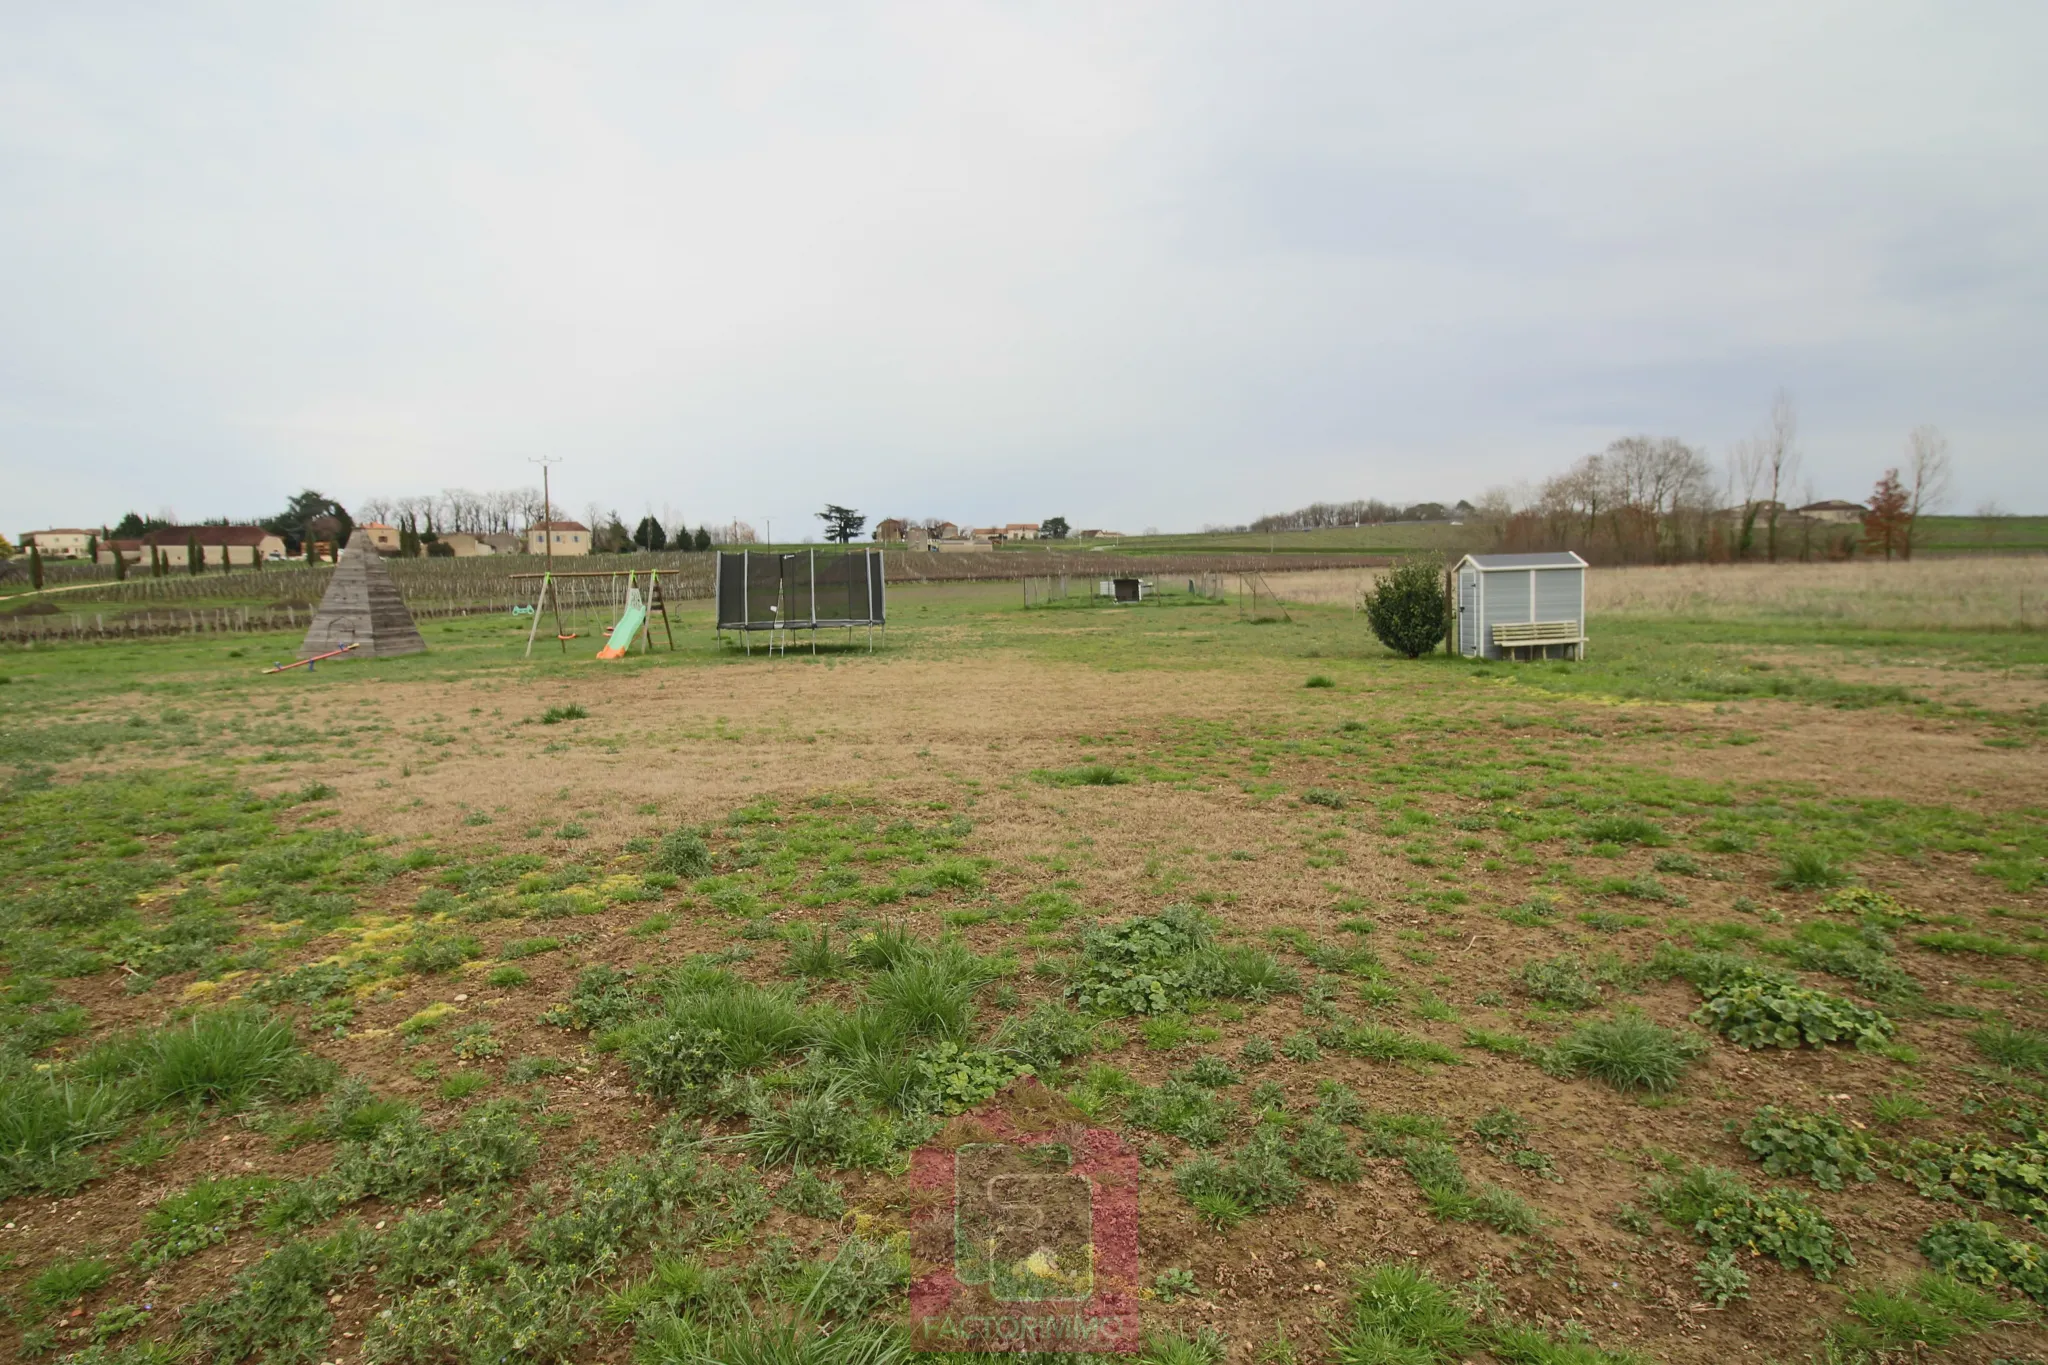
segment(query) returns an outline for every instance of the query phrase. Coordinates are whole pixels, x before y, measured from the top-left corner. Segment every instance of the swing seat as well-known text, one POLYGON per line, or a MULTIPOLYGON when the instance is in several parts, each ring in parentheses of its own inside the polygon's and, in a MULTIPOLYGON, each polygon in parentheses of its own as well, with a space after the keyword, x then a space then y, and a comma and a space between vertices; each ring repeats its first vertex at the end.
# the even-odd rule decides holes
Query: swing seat
POLYGON ((564 634, 558 634, 556 638, 560 641, 566 642, 578 638, 577 633, 571 632, 564 634))

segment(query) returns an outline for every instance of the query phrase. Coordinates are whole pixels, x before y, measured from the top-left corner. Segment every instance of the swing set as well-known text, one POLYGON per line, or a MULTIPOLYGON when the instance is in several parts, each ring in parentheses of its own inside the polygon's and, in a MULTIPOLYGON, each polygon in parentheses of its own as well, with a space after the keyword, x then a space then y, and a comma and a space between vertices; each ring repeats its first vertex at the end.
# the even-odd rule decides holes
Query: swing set
POLYGON ((605 643, 595 656, 600 659, 623 659, 638 641, 644 654, 652 651, 652 618, 658 613, 669 650, 674 651, 673 634, 660 575, 678 570, 578 571, 513 574, 513 582, 539 582, 524 656, 530 657, 543 614, 552 611, 556 637, 565 656, 569 642, 585 636, 604 636, 605 643))

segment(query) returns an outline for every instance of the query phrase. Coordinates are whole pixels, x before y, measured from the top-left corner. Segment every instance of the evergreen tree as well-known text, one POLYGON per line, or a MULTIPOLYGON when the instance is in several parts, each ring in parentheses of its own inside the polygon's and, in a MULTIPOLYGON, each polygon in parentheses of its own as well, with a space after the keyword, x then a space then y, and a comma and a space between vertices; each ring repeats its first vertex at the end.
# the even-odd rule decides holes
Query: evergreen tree
POLYGON ((694 534, 693 545, 696 552, 708 552, 712 546, 711 538, 707 528, 701 525, 694 534))
POLYGON ((814 515, 826 523, 826 540, 845 544, 849 543, 859 535, 867 519, 856 510, 829 503, 824 510, 814 515))
POLYGON ((659 552, 667 549, 667 535, 659 521, 650 515, 642 518, 632 535, 633 542, 641 548, 653 552, 659 552))
POLYGON ((100 547, 99 538, 95 535, 88 537, 87 558, 89 562, 96 564, 100 547))
POLYGON ((187 557, 186 566, 189 575, 196 576, 202 572, 204 567, 203 551, 200 546, 196 533, 188 533, 186 547, 187 557))
POLYGON ((125 553, 117 545, 113 550, 113 556, 114 576, 116 581, 125 581, 127 577, 127 563, 125 553))
POLYGON ((29 551, 29 568, 32 587, 38 591, 42 589, 44 581, 43 568, 39 547, 32 542, 29 551))

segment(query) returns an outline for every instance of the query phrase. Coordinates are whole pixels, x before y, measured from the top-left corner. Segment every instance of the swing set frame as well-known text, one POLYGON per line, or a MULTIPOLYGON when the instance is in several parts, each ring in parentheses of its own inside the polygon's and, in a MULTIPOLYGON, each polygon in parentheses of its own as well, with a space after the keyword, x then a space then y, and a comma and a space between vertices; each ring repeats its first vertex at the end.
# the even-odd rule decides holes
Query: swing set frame
MULTIPOLYGON (((611 587, 621 589, 615 595, 608 588, 600 604, 615 614, 624 610, 629 594, 643 572, 647 577, 646 620, 638 636, 643 653, 652 653, 652 619, 659 613, 669 651, 675 650, 671 620, 666 609, 667 594, 661 586, 661 575, 681 570, 651 568, 608 571, 551 571, 509 575, 514 582, 539 582, 532 613, 533 618, 525 648, 525 656, 530 658, 543 612, 552 609, 558 641, 565 656, 568 642, 579 637, 578 633, 563 626, 561 580, 611 580, 611 587)), ((592 604, 579 593, 569 607, 572 615, 592 604)))

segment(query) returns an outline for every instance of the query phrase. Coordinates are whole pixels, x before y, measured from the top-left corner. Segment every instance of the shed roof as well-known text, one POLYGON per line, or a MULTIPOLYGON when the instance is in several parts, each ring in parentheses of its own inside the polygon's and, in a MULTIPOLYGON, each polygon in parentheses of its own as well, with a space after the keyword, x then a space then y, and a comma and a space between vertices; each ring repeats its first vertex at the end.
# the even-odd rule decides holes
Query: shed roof
POLYGON ((1587 563, 1573 551, 1538 553, 1467 555, 1462 562, 1469 562, 1480 571, 1507 570, 1542 568, 1585 568, 1587 563))

